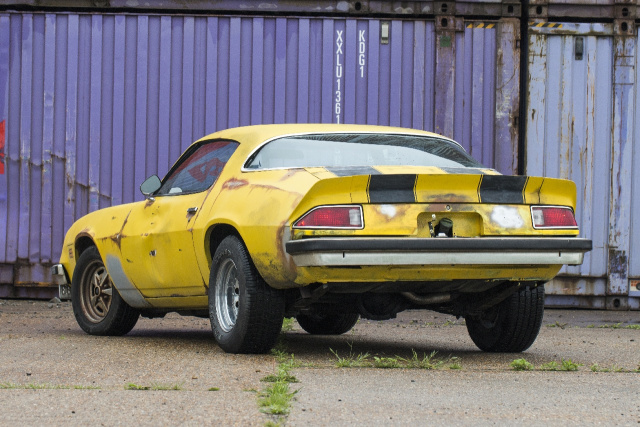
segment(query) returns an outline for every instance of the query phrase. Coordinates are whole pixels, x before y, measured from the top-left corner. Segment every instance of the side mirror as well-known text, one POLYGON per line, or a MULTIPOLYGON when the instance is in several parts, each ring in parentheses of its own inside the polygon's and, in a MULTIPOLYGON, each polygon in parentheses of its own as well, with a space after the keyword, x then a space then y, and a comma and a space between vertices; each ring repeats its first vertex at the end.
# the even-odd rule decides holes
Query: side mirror
POLYGON ((157 175, 152 175, 143 182, 140 187, 142 194, 148 197, 155 192, 161 187, 161 181, 157 175))

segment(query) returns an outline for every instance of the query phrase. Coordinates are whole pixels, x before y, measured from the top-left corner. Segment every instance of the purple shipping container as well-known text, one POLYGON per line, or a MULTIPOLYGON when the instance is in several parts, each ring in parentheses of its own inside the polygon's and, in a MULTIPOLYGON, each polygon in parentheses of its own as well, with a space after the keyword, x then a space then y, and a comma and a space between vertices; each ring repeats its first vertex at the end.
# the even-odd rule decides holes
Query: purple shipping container
POLYGON ((58 260, 64 234, 75 219, 95 209, 142 199, 137 187, 147 176, 156 173, 162 176, 185 148, 197 138, 220 129, 259 123, 334 122, 394 125, 435 131, 458 139, 475 158, 507 174, 517 170, 519 83, 519 19, 509 18, 491 22, 465 21, 451 16, 435 20, 291 17, 52 13, 15 13, 0 14, 0 127, 0 141, 4 141, 4 167, 0 176, 0 296, 46 296, 50 265, 58 260))
POLYGON ((526 170, 527 174, 566 178, 576 181, 578 197, 576 217, 581 228, 581 236, 593 240, 593 250, 586 254, 583 265, 563 268, 559 276, 546 285, 547 305, 589 308, 624 309, 640 310, 640 253, 637 248, 640 241, 640 194, 636 189, 640 187, 640 103, 638 84, 640 61, 637 51, 638 39, 635 30, 615 23, 567 23, 531 24, 529 40, 528 97, 526 148, 526 170))

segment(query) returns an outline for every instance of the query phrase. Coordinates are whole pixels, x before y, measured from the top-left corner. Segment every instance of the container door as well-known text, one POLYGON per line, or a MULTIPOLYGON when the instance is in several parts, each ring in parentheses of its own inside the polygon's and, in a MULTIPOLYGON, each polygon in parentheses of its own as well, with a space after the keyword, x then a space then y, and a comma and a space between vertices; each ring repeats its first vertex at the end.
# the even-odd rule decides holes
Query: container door
POLYGON ((630 250, 631 179, 633 96, 633 67, 629 68, 629 59, 635 56, 635 38, 614 36, 614 24, 539 23, 530 25, 528 65, 529 74, 527 93, 526 174, 571 179, 576 183, 578 196, 576 216, 581 229, 581 237, 593 239, 593 250, 587 253, 581 266, 564 267, 559 276, 547 286, 548 295, 547 304, 605 308, 626 308, 630 300, 618 297, 629 295, 628 273, 630 250))

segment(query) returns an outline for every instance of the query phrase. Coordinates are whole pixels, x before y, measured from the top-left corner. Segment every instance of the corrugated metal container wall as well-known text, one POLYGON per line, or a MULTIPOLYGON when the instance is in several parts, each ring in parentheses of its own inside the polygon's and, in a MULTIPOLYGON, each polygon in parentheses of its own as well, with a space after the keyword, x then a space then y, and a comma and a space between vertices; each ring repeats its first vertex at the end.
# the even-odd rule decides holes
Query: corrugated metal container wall
MULTIPOLYGON (((619 297, 638 296, 629 287, 628 278, 638 274, 639 254, 634 254, 630 243, 640 239, 640 228, 632 226, 640 223, 640 211, 632 208, 639 195, 631 196, 631 167, 633 134, 635 37, 614 36, 614 24, 549 23, 530 25, 528 99, 526 146, 526 174, 566 178, 575 181, 578 193, 576 217, 581 229, 581 236, 593 239, 593 250, 586 254, 583 266, 563 267, 559 277, 547 285, 547 304, 603 308, 639 308, 638 300, 619 297)), ((636 171, 633 179, 639 179, 636 171)))
POLYGON ((630 294, 640 297, 640 83, 640 52, 637 51, 640 44, 640 34, 636 35, 635 54, 635 91, 632 92, 635 96, 635 115, 633 119, 633 140, 631 175, 631 201, 628 205, 631 213, 631 220, 629 258, 629 275, 632 279, 630 286, 630 294))
POLYGON ((298 122, 337 122, 393 125, 438 131, 459 140, 476 158, 509 174, 517 168, 517 133, 514 121, 518 104, 518 21, 510 18, 494 24, 470 23, 455 30, 440 31, 432 21, 404 20, 179 16, 103 14, 48 14, 11 13, 0 15, 0 69, 0 101, 0 118, 6 116, 6 174, 1 178, 8 191, 7 205, 0 213, 0 283, 22 285, 49 282, 48 265, 58 259, 64 234, 75 218, 99 208, 141 199, 137 186, 150 174, 163 175, 186 147, 197 138, 220 129, 248 124, 298 122))

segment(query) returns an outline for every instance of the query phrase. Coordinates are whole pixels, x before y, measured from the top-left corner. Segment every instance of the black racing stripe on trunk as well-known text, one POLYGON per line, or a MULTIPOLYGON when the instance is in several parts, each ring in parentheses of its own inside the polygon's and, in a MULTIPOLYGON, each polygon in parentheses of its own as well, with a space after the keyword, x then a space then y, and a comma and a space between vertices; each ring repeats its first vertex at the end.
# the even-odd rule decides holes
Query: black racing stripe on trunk
POLYGON ((379 175, 382 173, 372 167, 368 166, 364 166, 360 167, 326 167, 324 168, 339 177, 353 176, 362 175, 379 175))
POLYGON ((481 203, 523 204, 524 204, 524 190, 528 177, 525 176, 483 175, 479 190, 479 194, 481 203))
POLYGON ((387 175, 371 175, 368 189, 369 199, 371 203, 415 203, 416 199, 414 189, 417 178, 417 174, 391 174, 387 175))

